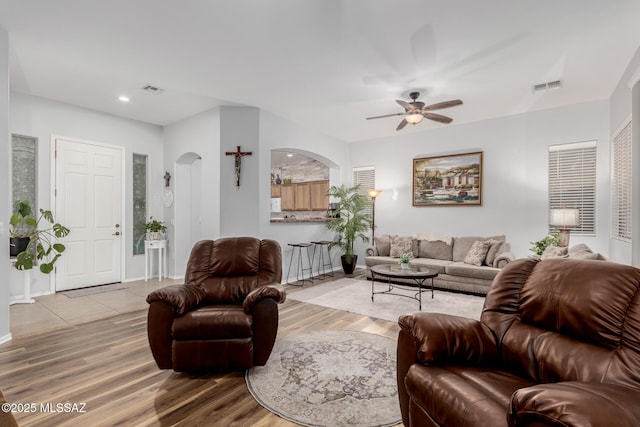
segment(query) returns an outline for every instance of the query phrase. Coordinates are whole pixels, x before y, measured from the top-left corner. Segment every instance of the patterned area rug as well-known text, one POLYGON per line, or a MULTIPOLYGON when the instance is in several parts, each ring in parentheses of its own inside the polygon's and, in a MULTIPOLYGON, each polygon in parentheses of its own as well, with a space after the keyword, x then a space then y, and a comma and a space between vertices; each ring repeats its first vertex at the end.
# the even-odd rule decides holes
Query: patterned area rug
POLYGON ((359 427, 392 426, 401 422, 396 380, 396 341, 390 338, 358 331, 327 330, 310 332, 276 341, 274 349, 266 366, 253 368, 247 371, 246 380, 249 391, 263 407, 287 420, 306 426, 355 426, 359 427))

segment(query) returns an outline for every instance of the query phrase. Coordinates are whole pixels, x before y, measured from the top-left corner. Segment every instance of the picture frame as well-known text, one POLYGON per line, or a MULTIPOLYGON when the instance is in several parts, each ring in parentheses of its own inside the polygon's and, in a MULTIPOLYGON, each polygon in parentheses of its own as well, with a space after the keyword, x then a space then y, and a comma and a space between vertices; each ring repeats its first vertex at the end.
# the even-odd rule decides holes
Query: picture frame
POLYGON ((413 177, 412 196, 413 206, 482 206, 482 196, 483 151, 466 153, 414 158, 413 163, 413 177))

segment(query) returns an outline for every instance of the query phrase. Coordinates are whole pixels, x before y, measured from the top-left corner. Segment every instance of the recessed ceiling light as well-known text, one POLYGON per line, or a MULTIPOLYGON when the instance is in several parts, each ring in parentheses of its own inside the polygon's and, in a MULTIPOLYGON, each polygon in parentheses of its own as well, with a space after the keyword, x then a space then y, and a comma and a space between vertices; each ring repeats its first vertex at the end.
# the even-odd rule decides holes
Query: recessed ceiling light
POLYGON ((295 155, 293 153, 289 153, 288 152, 287 157, 292 157, 295 155))
POLYGON ((121 95, 123 96, 119 96, 118 99, 122 102, 130 102, 130 98, 127 96, 121 95))

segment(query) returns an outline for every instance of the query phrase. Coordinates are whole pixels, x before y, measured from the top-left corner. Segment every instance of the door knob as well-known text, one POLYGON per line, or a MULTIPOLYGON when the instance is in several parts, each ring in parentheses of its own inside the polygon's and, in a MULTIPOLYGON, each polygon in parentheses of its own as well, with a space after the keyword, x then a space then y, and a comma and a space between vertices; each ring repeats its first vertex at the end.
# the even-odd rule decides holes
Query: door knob
POLYGON ((120 232, 116 232, 111 235, 119 236, 120 234, 120 232))

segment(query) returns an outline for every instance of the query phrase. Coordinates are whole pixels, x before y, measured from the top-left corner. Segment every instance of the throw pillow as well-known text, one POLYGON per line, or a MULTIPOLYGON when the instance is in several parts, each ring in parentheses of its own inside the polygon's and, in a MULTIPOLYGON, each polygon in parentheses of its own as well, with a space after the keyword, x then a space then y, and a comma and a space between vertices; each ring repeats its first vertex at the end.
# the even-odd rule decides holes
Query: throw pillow
POLYGON ((486 257, 488 251, 491 245, 490 241, 484 240, 476 240, 472 245, 464 259, 464 263, 478 266, 482 265, 486 257))
POLYGON ((493 266, 495 260, 498 255, 502 250, 503 242, 495 239, 489 239, 488 242, 490 242, 490 247, 487 253, 484 263, 488 266, 493 266))
POLYGON ((551 258, 559 258, 566 257, 568 253, 568 247, 561 247, 550 245, 545 249, 541 255, 540 259, 543 260, 551 258))
POLYGON ((413 246, 411 237, 407 237, 391 236, 391 243, 390 256, 394 258, 399 258, 403 254, 413 254, 412 247, 413 246))
POLYGON ((378 253, 379 256, 389 256, 390 252, 390 235, 386 234, 380 237, 375 237, 374 245, 376 246, 378 253))
POLYGON ((453 246, 444 242, 439 240, 437 241, 419 240, 419 258, 426 258, 444 260, 452 260, 452 254, 453 246))

